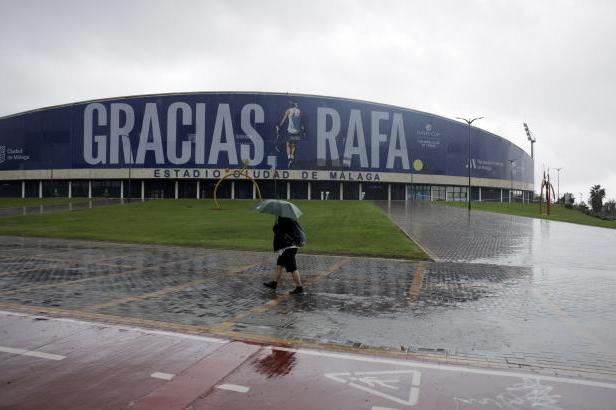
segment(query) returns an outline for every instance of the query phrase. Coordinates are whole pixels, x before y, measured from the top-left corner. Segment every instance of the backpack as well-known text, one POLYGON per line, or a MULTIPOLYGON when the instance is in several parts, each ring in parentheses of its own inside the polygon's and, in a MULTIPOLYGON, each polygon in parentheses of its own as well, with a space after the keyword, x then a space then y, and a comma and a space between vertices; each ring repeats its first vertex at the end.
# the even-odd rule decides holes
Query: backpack
POLYGON ((297 221, 293 220, 292 221, 291 228, 291 232, 293 245, 300 247, 304 246, 306 242, 306 236, 304 231, 297 221))

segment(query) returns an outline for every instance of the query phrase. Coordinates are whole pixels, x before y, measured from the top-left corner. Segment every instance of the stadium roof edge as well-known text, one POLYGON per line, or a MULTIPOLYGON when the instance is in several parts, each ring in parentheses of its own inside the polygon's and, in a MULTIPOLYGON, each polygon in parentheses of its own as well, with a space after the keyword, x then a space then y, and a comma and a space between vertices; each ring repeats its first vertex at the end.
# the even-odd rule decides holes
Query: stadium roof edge
MULTIPOLYGON (((365 103, 396 109, 418 113, 429 116, 443 119, 458 124, 462 124, 460 121, 439 115, 427 112, 399 106, 371 101, 340 97, 309 94, 282 92, 246 91, 192 91, 190 92, 175 92, 146 94, 130 95, 86 100, 63 104, 43 107, 12 114, 0 117, 1 120, 42 111, 79 105, 89 103, 147 97, 162 96, 186 95, 209 94, 250 94, 271 95, 288 96, 311 97, 365 103)), ((524 149, 505 138, 479 127, 475 127, 497 138, 504 140, 514 145, 526 153, 524 149)))

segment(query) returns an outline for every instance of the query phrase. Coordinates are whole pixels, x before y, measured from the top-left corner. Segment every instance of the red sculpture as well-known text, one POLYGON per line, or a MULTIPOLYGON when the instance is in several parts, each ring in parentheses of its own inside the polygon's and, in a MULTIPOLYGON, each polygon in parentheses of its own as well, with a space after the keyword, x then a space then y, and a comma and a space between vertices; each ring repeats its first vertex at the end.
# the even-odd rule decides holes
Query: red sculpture
POLYGON ((549 172, 546 177, 546 174, 544 170, 540 194, 540 200, 539 204, 540 208, 540 215, 543 215, 543 206, 542 208, 543 200, 543 193, 545 188, 546 200, 546 211, 548 216, 550 215, 553 198, 555 198, 555 192, 553 186, 550 181, 549 172))

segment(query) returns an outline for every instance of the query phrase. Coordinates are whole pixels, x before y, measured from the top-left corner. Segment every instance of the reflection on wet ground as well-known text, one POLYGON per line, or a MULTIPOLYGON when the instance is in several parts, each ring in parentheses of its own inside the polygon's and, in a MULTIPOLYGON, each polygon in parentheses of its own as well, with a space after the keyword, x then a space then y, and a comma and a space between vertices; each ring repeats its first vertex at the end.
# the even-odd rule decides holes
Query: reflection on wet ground
POLYGON ((26 206, 7 208, 0 208, 0 217, 7 216, 12 216, 42 214, 59 212, 72 211, 110 205, 120 205, 137 202, 141 202, 144 200, 138 199, 99 198, 99 199, 86 200, 80 199, 75 201, 71 201, 63 204, 26 206))
POLYGON ((427 202, 394 201, 377 203, 405 232, 415 240, 422 244, 435 260, 536 267, 545 266, 578 267, 616 272, 616 254, 610 245, 616 240, 616 230, 562 222, 493 213, 473 210, 469 213, 467 209, 446 206, 427 202))
MULTIPOLYGON (((615 232, 602 229, 508 217, 477 212, 469 221, 466 211, 455 208, 412 206, 394 203, 388 208, 391 216, 437 258, 435 262, 305 255, 297 256, 308 293, 302 296, 288 296, 293 283, 286 277, 277 294, 260 285, 271 273, 276 256, 272 253, 216 250, 49 239, 0 237, 0 309, 24 309, 127 322, 158 327, 226 335, 241 339, 383 349, 405 355, 457 363, 470 362, 493 366, 518 367, 561 374, 616 376, 616 275, 612 256, 602 251, 615 232), (463 242, 465 252, 456 249, 463 242)), ((293 365, 293 357, 278 354, 256 358, 264 374, 282 374, 293 365)))
POLYGON ((260 355, 253 359, 252 365, 255 371, 263 375, 267 378, 272 378, 285 376, 292 371, 296 364, 296 353, 292 351, 284 351, 271 349, 271 350, 263 352, 260 355))

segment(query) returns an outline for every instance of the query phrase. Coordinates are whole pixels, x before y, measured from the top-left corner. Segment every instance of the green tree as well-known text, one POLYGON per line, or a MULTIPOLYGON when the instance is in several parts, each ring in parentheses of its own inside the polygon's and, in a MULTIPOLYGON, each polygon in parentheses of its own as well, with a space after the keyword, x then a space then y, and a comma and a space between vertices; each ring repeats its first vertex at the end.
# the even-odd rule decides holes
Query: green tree
POLYGON ((616 217, 616 200, 612 199, 611 199, 604 204, 604 211, 608 216, 613 217, 611 218, 616 217))
POLYGON ((595 185, 591 187, 590 194, 590 200, 593 213, 597 213, 601 212, 603 204, 603 198, 606 196, 605 189, 599 185, 595 185))

